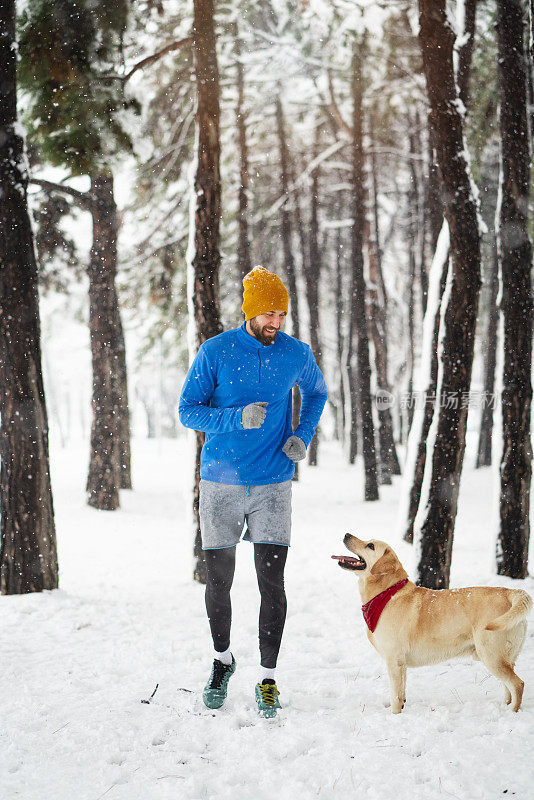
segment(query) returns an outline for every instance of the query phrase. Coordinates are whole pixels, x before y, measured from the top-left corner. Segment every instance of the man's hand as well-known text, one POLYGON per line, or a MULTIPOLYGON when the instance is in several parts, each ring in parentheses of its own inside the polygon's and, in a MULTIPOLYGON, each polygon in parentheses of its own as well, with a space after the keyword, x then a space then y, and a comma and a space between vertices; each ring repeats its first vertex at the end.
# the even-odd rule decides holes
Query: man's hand
POLYGON ((245 406, 242 412, 242 425, 244 429, 256 429, 260 428, 264 421, 266 416, 266 408, 268 404, 267 402, 257 402, 245 406))
POLYGON ((286 456, 295 462, 303 460, 306 455, 306 446, 302 439, 292 434, 288 439, 282 449, 286 456))

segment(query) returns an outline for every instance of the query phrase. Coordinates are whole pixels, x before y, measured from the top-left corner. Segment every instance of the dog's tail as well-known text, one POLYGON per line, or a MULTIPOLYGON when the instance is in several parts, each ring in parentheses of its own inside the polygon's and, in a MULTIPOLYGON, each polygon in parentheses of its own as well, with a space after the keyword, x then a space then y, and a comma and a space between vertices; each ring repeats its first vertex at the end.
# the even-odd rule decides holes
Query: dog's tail
POLYGON ((494 620, 486 626, 486 630, 493 631, 505 630, 511 628, 528 615, 533 605, 533 601, 529 594, 522 590, 510 590, 511 595, 510 599, 512 603, 511 608, 506 612, 494 620))

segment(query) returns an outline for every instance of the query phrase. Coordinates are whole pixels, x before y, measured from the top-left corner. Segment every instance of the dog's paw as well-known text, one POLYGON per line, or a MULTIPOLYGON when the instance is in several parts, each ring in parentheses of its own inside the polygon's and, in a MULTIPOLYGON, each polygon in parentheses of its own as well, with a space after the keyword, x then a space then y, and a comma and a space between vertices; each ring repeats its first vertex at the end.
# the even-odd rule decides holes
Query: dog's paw
POLYGON ((406 701, 399 698, 398 698, 391 702, 391 709, 392 713, 397 714, 401 713, 403 709, 406 701))

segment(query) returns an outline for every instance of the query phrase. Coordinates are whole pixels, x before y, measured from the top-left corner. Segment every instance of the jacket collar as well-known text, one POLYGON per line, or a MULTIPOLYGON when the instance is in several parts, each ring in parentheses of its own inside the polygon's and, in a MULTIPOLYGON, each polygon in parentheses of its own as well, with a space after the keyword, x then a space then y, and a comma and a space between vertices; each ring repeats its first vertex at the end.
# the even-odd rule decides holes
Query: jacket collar
POLYGON ((243 323, 237 330, 237 337, 239 342, 249 351, 257 351, 268 350, 270 352, 279 345, 279 339, 281 332, 278 333, 277 339, 273 345, 264 345, 253 336, 246 331, 246 322, 243 323))

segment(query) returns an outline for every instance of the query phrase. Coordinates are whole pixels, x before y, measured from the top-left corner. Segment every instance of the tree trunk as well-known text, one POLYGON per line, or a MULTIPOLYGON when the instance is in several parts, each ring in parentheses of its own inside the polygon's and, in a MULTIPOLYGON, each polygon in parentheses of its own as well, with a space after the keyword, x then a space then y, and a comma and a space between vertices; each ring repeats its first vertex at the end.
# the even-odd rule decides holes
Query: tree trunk
MULTIPOLYGON (((377 273, 376 277, 378 284, 384 318, 384 332, 385 344, 387 345, 388 304, 389 300, 384 279, 382 265, 382 244, 380 232, 379 217, 378 186, 378 168, 375 150, 376 140, 371 149, 371 174, 373 193, 373 222, 374 240, 376 248, 376 263, 377 273)), ((372 124, 372 129, 374 130, 376 123, 373 117, 372 124)), ((374 276, 371 280, 375 280, 374 276)))
MULTIPOLYGON (((424 315, 422 357, 415 395, 420 407, 414 409, 416 422, 410 431, 408 441, 405 472, 406 478, 400 505, 400 517, 404 540, 412 544, 415 519, 419 506, 426 464, 427 440, 435 411, 438 373, 438 352, 440 328, 442 316, 442 300, 449 270, 449 231, 446 222, 436 239, 435 227, 443 217, 441 200, 432 187, 438 175, 438 170, 433 161, 433 150, 430 146, 428 156, 430 174, 425 195, 421 238, 423 242, 420 268, 424 315), (424 264, 426 225, 431 220, 431 241, 434 255, 431 268, 430 287, 423 277, 426 272, 424 264), (430 291, 430 308, 425 297, 430 291)), ((464 31, 467 35, 458 53, 458 81, 462 100, 467 107, 469 92, 469 77, 474 36, 476 1, 467 0, 465 12, 464 31)), ((433 137, 433 132, 429 129, 429 144, 433 137)))
POLYGON ((339 407, 337 417, 337 433, 338 437, 341 442, 345 442, 346 430, 345 392, 344 379, 345 365, 343 362, 344 340, 342 321, 344 317, 344 297, 343 264, 342 236, 341 229, 338 229, 336 243, 336 262, 335 285, 336 309, 336 341, 337 369, 339 376, 339 407))
MULTIPOLYGON (((119 461, 120 489, 132 489, 131 466, 131 435, 128 388, 128 377, 125 339, 116 287, 115 285, 115 301, 113 305, 114 315, 114 356, 115 365, 113 373, 115 384, 115 392, 118 409, 117 414, 117 435, 118 441, 117 454, 119 461)), ((112 208, 111 223, 116 226, 115 236, 110 238, 114 243, 113 255, 117 264, 117 241, 119 229, 117 208, 114 196, 114 182, 111 176, 110 204, 112 208)))
POLYGON ((445 229, 442 234, 443 240, 438 237, 438 243, 431 268, 428 299, 423 328, 423 341, 419 376, 414 397, 420 405, 415 409, 412 424, 408 438, 405 472, 405 482, 400 514, 404 540, 412 544, 414 523, 419 506, 426 463, 427 447, 427 440, 435 409, 438 372, 438 346, 442 311, 441 306, 449 268, 449 243, 448 228, 445 222, 445 229))
MULTIPOLYGON (((417 230, 419 218, 419 191, 418 178, 413 158, 409 160, 410 177, 410 184, 408 192, 408 244, 409 280, 408 291, 408 336, 409 346, 408 363, 409 367, 408 380, 408 397, 413 397, 413 389, 415 362, 415 286, 417 268, 416 257, 417 230)), ((413 132, 413 122, 408 114, 410 153, 416 153, 415 139, 413 132)), ((412 427, 414 405, 411 401, 408 405, 407 434, 412 427)))
POLYGON ((532 249, 528 231, 528 206, 530 175, 530 159, 527 116, 526 71, 523 37, 523 13, 521 0, 497 0, 498 74, 499 78, 501 154, 500 206, 498 210, 498 241, 502 280, 502 308, 504 323, 504 362, 501 406, 503 449, 500 467, 500 525, 497 543, 497 573, 514 578, 525 578, 528 573, 529 517, 532 449, 530 431, 532 388, 531 384, 532 334, 533 315, 531 281, 532 249))
POLYGON ((496 241, 494 237, 492 248, 492 262, 490 276, 488 306, 488 323, 485 344, 484 388, 483 392, 480 427, 476 467, 490 466, 492 462, 492 442, 495 374, 496 364, 497 338, 499 311, 497 305, 497 299, 499 284, 499 267, 496 241))
MULTIPOLYGON (((301 259, 301 272, 304 276, 307 272, 308 266, 307 262, 308 256, 308 242, 303 222, 300 206, 298 193, 293 191, 292 201, 294 218, 300 247, 301 259)), ((300 317, 297 304, 296 279, 296 274, 294 280, 295 302, 291 302, 291 315, 293 330, 299 331, 294 335, 300 339, 300 317), (298 324, 295 329, 295 322, 298 324)), ((293 429, 295 429, 298 423, 301 405, 301 397, 299 387, 295 387, 293 394, 293 429)), ((289 159, 288 153, 288 162, 290 169, 291 182, 295 184, 295 165, 289 159)), ((298 480, 299 476, 299 464, 296 462, 294 480, 298 480)), ((290 247, 291 251, 291 258, 286 263, 292 264, 294 269, 294 261, 292 253, 292 247, 290 247)), ((288 272, 288 282, 290 282, 290 296, 292 291, 288 272)))
POLYGON ((350 421, 348 441, 348 461, 351 465, 355 463, 358 454, 359 444, 360 396, 358 371, 356 361, 356 356, 355 352, 357 348, 356 333, 354 321, 354 311, 351 307, 349 326, 349 332, 346 345, 346 358, 345 369, 347 376, 348 390, 350 405, 350 421))
POLYGON ((376 158, 372 147, 371 164, 371 173, 373 188, 373 227, 366 224, 368 246, 369 274, 369 307, 370 331, 374 349, 377 384, 376 402, 378 414, 378 435, 380 460, 380 483, 391 484, 392 480, 391 476, 400 474, 400 466, 398 461, 394 439, 390 402, 391 395, 388 376, 387 331, 387 311, 388 301, 382 272, 377 192, 376 158))
POLYGON ((115 307, 115 331, 116 335, 115 368, 114 375, 116 382, 115 388, 118 404, 118 452, 121 489, 132 489, 131 466, 131 436, 130 417, 128 397, 128 384, 125 339, 118 301, 115 307))
POLYGON ((458 51, 457 81, 459 90, 460 99, 467 111, 469 98, 469 85, 476 24, 477 0, 462 0, 463 18, 463 41, 458 51))
POLYGON ((3 594, 18 594, 55 589, 58 585, 58 569, 53 505, 50 478, 47 416, 41 368, 40 328, 35 250, 27 203, 26 153, 17 118, 15 10, 14 0, 0 0, 0 112, 0 231, 0 412, 0 589, 3 594))
MULTIPOLYGON (((322 369, 322 352, 320 340, 319 284, 321 272, 322 260, 319 244, 319 225, 318 220, 319 198, 319 170, 317 166, 311 173, 310 216, 308 241, 309 245, 309 257, 305 274, 306 294, 309 316, 310 342, 311 348, 320 369, 322 369)), ((308 449, 308 462, 310 466, 317 466, 319 433, 318 427, 308 449)), ((320 138, 320 127, 316 120, 312 161, 319 156, 320 138)))
POLYGON ((392 485, 391 455, 389 449, 389 444, 393 439, 393 426, 388 402, 389 392, 385 377, 387 370, 384 350, 382 346, 382 330, 378 321, 378 311, 375 297, 371 297, 369 302, 370 312, 370 332, 374 347, 375 359, 375 367, 377 375, 377 389, 376 400, 378 420, 379 466, 379 483, 385 485, 392 485))
POLYGON ((279 95, 276 97, 276 111, 277 131, 279 143, 280 161, 280 186, 281 196, 285 198, 280 210, 280 231, 284 264, 289 286, 290 310, 293 336, 300 339, 300 325, 295 262, 292 244, 291 215, 289 200, 290 164, 285 129, 285 123, 283 110, 279 95))
POLYGON ((534 136, 534 58, 533 51, 534 47, 532 38, 533 34, 532 21, 532 4, 534 0, 531 0, 531 5, 529 8, 529 35, 526 39, 524 47, 527 73, 527 90, 529 114, 529 125, 531 133, 531 137, 534 136))
POLYGON ((205 557, 202 547, 202 540, 200 530, 199 499, 200 469, 200 461, 202 448, 205 440, 205 434, 202 432, 196 432, 195 439, 195 461, 193 491, 193 505, 194 523, 196 530, 194 541, 193 554, 195 561, 193 575, 194 580, 202 584, 206 584, 207 580, 207 575, 205 557))
POLYGON ((428 177, 426 185, 425 198, 425 211, 429 229, 430 238, 429 245, 431 254, 435 254, 438 238, 442 227, 444 214, 440 191, 440 184, 439 171, 436 162, 435 149, 433 143, 434 134, 431 125, 429 113, 428 126, 429 124, 428 145, 428 177))
MULTIPOLYGON (((192 299, 196 329, 196 346, 222 332, 219 303, 220 230, 221 201, 219 76, 217 60, 213 0, 194 0, 193 34, 197 96, 197 160, 194 181, 194 234, 192 238, 191 264, 193 273, 192 299)), ((206 582, 205 561, 201 543, 199 508, 200 453, 204 440, 204 434, 196 432, 196 462, 194 478, 193 507, 195 534, 194 554, 196 559, 194 578, 202 583, 206 582)))
POLYGON ((118 300, 115 283, 117 264, 117 240, 118 226, 117 211, 113 194, 113 177, 108 173, 103 172, 91 178, 91 194, 93 201, 93 235, 89 266, 87 271, 89 279, 89 323, 92 359, 93 386, 92 403, 92 420, 89 469, 87 482, 88 504, 100 510, 116 510, 119 506, 119 490, 121 482, 120 457, 119 393, 118 380, 119 363, 117 343, 118 300))
POLYGON ((366 294, 363 253, 365 208, 364 195, 363 140, 362 115, 362 70, 360 49, 357 43, 353 49, 352 68, 353 123, 352 202, 353 223, 352 228, 352 251, 351 324, 357 332, 357 357, 359 384, 359 399, 362 427, 362 443, 365 477, 365 500, 370 501, 379 499, 374 425, 372 415, 371 388, 370 384, 371 376, 367 322, 365 302, 366 294))
MULTIPOLYGON (((309 250, 308 239, 304 225, 300 204, 298 192, 294 191, 292 194, 292 206, 293 216, 297 234, 300 252, 300 259, 301 273, 304 277, 309 271, 308 257, 309 259, 309 250)), ((291 246, 291 238, 285 237, 290 247, 284 250, 284 257, 293 268, 294 280, 295 303, 292 302, 290 307, 293 329, 299 332, 295 334, 296 338, 300 338, 300 315, 298 311, 297 300, 297 292, 295 262, 293 256, 293 249, 291 246), (293 307, 297 310, 296 317, 293 316, 294 312, 293 307), (295 329, 295 322, 297 326, 295 329)), ((295 177, 296 167, 294 161, 290 160, 289 152, 287 150, 287 155, 289 170, 289 176, 292 184, 295 185, 295 177)), ((292 289, 290 284, 290 298, 292 289)), ((288 283, 290 281, 288 272, 288 283)))
POLYGON ((448 587, 454 527, 465 442, 468 404, 463 401, 468 396, 471 376, 480 279, 481 255, 476 203, 473 195, 470 172, 466 157, 462 114, 458 106, 458 94, 453 64, 454 33, 447 18, 446 0, 419 0, 419 38, 423 59, 430 109, 430 115, 441 179, 442 198, 449 227, 452 264, 451 290, 444 320, 441 387, 439 398, 445 397, 447 402, 440 402, 437 410, 436 433, 432 458, 428 500, 420 535, 420 558, 417 569, 419 583, 431 588, 444 588, 448 587))
MULTIPOLYGON (((428 295, 427 247, 427 219, 428 213, 426 207, 425 196, 426 192, 424 172, 424 168, 422 165, 418 173, 418 189, 417 206, 418 212, 417 227, 419 231, 419 257, 418 268, 420 289, 421 309, 423 318, 426 310, 428 295)), ((415 152, 423 159, 423 147, 421 139, 421 123, 418 109, 416 107, 414 119, 414 141, 416 148, 415 152)))
MULTIPOLYGON (((285 123, 283 109, 279 94, 276 100, 276 116, 280 155, 280 186, 281 194, 285 199, 281 208, 280 228, 285 269, 288 281, 290 301, 290 314, 293 336, 300 340, 300 323, 296 276, 295 260, 293 254, 289 186, 291 168, 285 130, 285 123)), ((293 405, 292 422, 293 430, 297 428, 300 415, 301 401, 300 391, 296 385, 293 391, 293 405)), ((299 466, 296 462, 294 480, 299 480, 299 466)))
POLYGON ((240 180, 238 190, 238 238, 237 261, 239 274, 242 279, 252 269, 248 224, 248 206, 249 172, 247 134, 247 126, 244 103, 244 72, 241 57, 241 44, 237 20, 234 29, 234 46, 236 59, 237 77, 237 102, 236 111, 240 167, 240 180))
POLYGON ((79 207, 90 212, 93 218, 93 239, 89 266, 87 271, 90 285, 90 332, 98 341, 91 341, 93 362, 96 356, 98 376, 93 375, 93 388, 97 393, 97 399, 93 401, 93 415, 102 413, 105 419, 92 421, 95 440, 91 445, 91 454, 87 490, 92 497, 91 506, 107 509, 107 505, 98 505, 99 486, 108 486, 111 478, 110 474, 99 476, 99 461, 104 471, 108 471, 109 466, 107 457, 102 458, 97 451, 100 445, 107 447, 106 441, 110 415, 108 405, 109 389, 102 385, 102 369, 108 375, 109 371, 105 364, 107 358, 111 359, 112 392, 114 407, 112 414, 116 426, 114 450, 118 475, 118 488, 131 489, 131 440, 126 353, 124 335, 115 282, 117 269, 118 212, 114 196, 114 181, 111 173, 102 171, 91 180, 90 192, 81 192, 64 185, 32 178, 31 182, 51 191, 70 196, 79 207), (109 320, 103 320, 99 308, 100 301, 107 309, 109 320))

